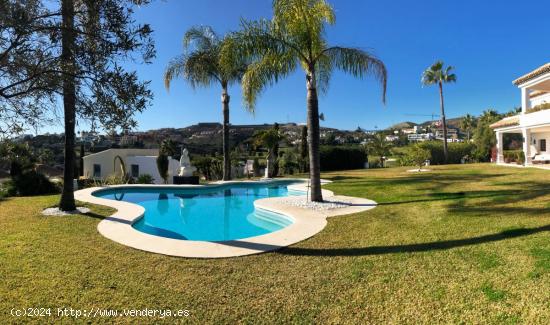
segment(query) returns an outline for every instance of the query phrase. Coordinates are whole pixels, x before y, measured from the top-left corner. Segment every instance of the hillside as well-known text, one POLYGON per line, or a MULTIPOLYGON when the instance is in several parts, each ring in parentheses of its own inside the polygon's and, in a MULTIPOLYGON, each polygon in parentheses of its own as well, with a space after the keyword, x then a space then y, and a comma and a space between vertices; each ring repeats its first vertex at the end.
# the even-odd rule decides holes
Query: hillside
MULTIPOLYGON (((411 128, 415 126, 426 127, 432 125, 434 121, 433 120, 429 120, 418 124, 413 122, 407 121, 398 123, 391 126, 387 128, 388 130, 397 129, 411 128)), ((456 118, 451 118, 446 120, 447 127, 450 128, 457 129, 461 132, 460 126, 460 122, 462 119, 462 117, 454 117, 456 118)))

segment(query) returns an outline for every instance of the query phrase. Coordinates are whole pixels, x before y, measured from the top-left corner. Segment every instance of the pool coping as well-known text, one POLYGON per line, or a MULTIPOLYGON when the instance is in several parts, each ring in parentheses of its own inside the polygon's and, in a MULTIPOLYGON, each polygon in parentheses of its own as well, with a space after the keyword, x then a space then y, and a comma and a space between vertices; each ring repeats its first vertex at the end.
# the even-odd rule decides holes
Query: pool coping
MULTIPOLYGON (((230 184, 242 184, 274 183, 284 181, 296 181, 301 183, 289 184, 288 189, 307 192, 307 179, 286 179, 251 181, 234 181, 220 182, 204 185, 156 185, 134 184, 86 188, 75 192, 75 199, 84 202, 106 206, 116 209, 115 213, 99 222, 97 229, 101 235, 118 243, 140 250, 171 256, 193 258, 221 258, 241 256, 261 253, 280 249, 304 240, 318 233, 326 226, 328 217, 356 213, 372 209, 376 206, 376 202, 367 199, 335 195, 332 191, 322 189, 324 198, 337 200, 342 199, 349 203, 347 207, 321 211, 286 205, 283 201, 284 197, 265 198, 254 201, 254 206, 259 209, 282 214, 294 222, 290 225, 277 231, 262 235, 243 239, 217 242, 183 240, 157 236, 138 231, 132 227, 133 223, 143 216, 145 211, 143 207, 133 203, 102 198, 93 196, 94 192, 111 188, 179 188, 212 188, 224 186, 230 184)), ((323 180, 323 183, 331 182, 323 180)))

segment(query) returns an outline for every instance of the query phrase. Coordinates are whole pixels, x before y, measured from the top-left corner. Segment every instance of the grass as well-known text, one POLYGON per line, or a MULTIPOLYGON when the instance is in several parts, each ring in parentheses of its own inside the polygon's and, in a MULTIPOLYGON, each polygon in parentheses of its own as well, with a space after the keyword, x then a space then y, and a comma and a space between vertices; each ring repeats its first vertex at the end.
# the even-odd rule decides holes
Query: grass
MULTIPOLYGON (((182 259, 138 251, 103 238, 96 230, 97 223, 111 212, 95 205, 90 216, 42 217, 39 211, 56 203, 58 196, 0 199, 0 322, 6 323, 23 321, 8 315, 12 307, 133 308, 189 309, 191 315, 183 321, 198 323, 484 323, 492 324, 547 323, 550 314, 550 171, 534 169, 519 169, 480 164, 473 165, 433 166, 434 172, 410 174, 402 168, 325 173, 322 177, 335 180, 326 187, 340 194, 371 198, 380 203, 377 208, 363 213, 333 218, 322 232, 307 240, 280 251, 246 257, 217 260, 182 259)), ((136 318, 113 318, 79 319, 83 322, 136 323, 136 318)), ((27 322, 44 323, 44 318, 25 318, 27 322)), ((173 322, 169 319, 153 319, 160 322, 173 322)), ((52 316, 48 322, 60 320, 52 316)))

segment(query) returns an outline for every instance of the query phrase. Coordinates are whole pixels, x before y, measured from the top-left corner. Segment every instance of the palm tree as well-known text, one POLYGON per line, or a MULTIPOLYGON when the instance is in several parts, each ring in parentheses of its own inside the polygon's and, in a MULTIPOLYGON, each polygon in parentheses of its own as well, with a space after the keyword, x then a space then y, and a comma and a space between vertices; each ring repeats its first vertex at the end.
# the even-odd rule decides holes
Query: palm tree
POLYGON ((268 151, 266 158, 267 164, 267 169, 268 173, 265 177, 272 177, 276 176, 275 171, 275 165, 278 158, 277 150, 280 142, 285 140, 285 136, 282 134, 277 126, 276 126, 267 130, 261 130, 254 133, 253 137, 254 141, 254 145, 257 147, 265 147, 268 151))
POLYGON ((175 58, 168 64, 164 76, 165 87, 169 90, 171 81, 175 78, 181 76, 190 83, 193 88, 201 86, 207 87, 217 83, 221 86, 222 92, 221 97, 223 117, 223 154, 224 158, 223 167, 223 180, 231 180, 231 170, 229 140, 229 107, 230 97, 228 93, 228 87, 232 84, 240 81, 243 74, 246 69, 246 63, 242 56, 232 54, 236 52, 230 49, 236 45, 230 36, 220 37, 208 26, 191 27, 185 34, 183 38, 184 50, 184 54, 175 58), (222 59, 221 50, 224 46, 228 49, 228 53, 222 59))
POLYGON ((470 141, 471 137, 471 133, 476 126, 476 118, 469 114, 467 114, 461 119, 460 124, 461 129, 465 130, 467 134, 467 140, 470 141))
POLYGON ((366 150, 368 155, 379 157, 381 165, 381 167, 384 167, 384 157, 390 154, 390 150, 392 147, 392 143, 386 140, 386 137, 382 132, 376 134, 366 145, 366 150))
POLYGON ((487 124, 489 124, 494 122, 501 118, 501 116, 496 110, 489 108, 485 110, 484 110, 481 115, 480 114, 479 120, 487 124))
POLYGON ((444 153, 445 161, 447 161, 448 157, 447 134, 447 130, 444 107, 443 84, 444 83, 456 82, 456 75, 450 71, 454 69, 452 66, 444 67, 444 63, 441 61, 437 61, 427 69, 423 72, 422 79, 422 84, 427 86, 437 84, 439 87, 440 100, 441 114, 441 123, 443 128, 444 148, 444 153))
POLYGON ((361 49, 336 46, 329 46, 326 41, 325 28, 327 24, 332 25, 335 21, 334 9, 325 0, 274 0, 273 5, 274 16, 271 20, 243 21, 241 31, 236 34, 242 55, 256 59, 248 68, 242 79, 242 85, 244 100, 248 108, 253 111, 256 98, 266 86, 274 84, 280 79, 289 75, 299 67, 304 70, 307 94, 307 122, 310 169, 311 201, 322 201, 320 178, 319 135, 319 121, 318 90, 325 93, 333 70, 338 69, 360 78, 372 75, 379 81, 383 89, 382 99, 385 103, 387 72, 383 62, 370 53, 361 49))

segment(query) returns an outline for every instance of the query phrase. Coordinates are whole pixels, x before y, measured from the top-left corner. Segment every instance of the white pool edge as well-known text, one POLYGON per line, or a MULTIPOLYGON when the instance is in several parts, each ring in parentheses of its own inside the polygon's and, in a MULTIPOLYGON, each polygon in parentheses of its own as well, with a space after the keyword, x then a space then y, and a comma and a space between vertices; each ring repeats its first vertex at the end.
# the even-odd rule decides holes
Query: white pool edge
POLYGON ((323 211, 319 211, 286 205, 282 201, 283 197, 265 198, 254 201, 254 207, 284 215, 294 220, 292 224, 277 231, 262 235, 244 239, 218 242, 182 240, 163 237, 152 235, 139 231, 132 227, 133 223, 143 216, 145 209, 139 205, 127 202, 101 198, 92 195, 95 191, 118 187, 155 188, 205 188, 231 184, 274 182, 293 180, 302 182, 295 184, 291 184, 287 187, 292 190, 307 191, 307 180, 301 179, 279 179, 271 181, 233 181, 204 185, 121 185, 106 187, 96 187, 84 189, 75 192, 75 199, 84 202, 111 207, 117 210, 114 214, 100 221, 97 227, 99 233, 105 237, 123 245, 149 252, 178 257, 197 258, 221 258, 241 256, 261 253, 279 249, 307 239, 320 232, 327 224, 326 217, 356 213, 371 209, 376 206, 376 202, 367 199, 351 197, 337 196, 331 191, 323 189, 323 198, 345 199, 351 206, 323 211))

